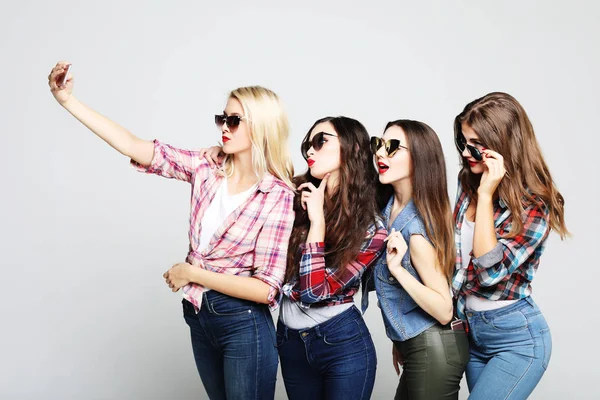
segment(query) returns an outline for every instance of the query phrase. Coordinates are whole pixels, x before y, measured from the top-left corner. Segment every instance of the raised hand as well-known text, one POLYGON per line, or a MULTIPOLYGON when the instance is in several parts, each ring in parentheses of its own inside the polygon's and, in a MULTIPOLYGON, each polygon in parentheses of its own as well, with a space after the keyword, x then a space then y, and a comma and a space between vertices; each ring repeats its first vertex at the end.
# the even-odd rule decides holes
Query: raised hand
POLYGON ((304 183, 297 188, 301 192, 301 202, 303 209, 308 211, 309 221, 314 222, 324 219, 324 201, 327 184, 330 174, 327 174, 320 183, 318 187, 315 187, 313 183, 308 182, 304 183))
POLYGON ((65 61, 62 61, 57 63, 55 67, 51 71, 48 77, 48 83, 52 93, 55 98, 61 105, 68 101, 72 94, 74 83, 72 74, 67 72, 71 64, 65 61), (65 80, 65 74, 67 79, 65 80))
POLYGON ((223 162, 224 156, 222 152, 222 147, 218 146, 211 146, 213 147, 202 149, 200 151, 200 155, 206 159, 212 169, 218 166, 223 162))
POLYGON ((492 196, 502 180, 507 173, 502 155, 494 151, 487 149, 482 150, 483 162, 485 169, 482 175, 478 191, 478 195, 487 195, 492 196))
POLYGON ((408 246, 401 233, 393 228, 391 232, 385 240, 387 241, 387 245, 386 260, 388 265, 388 269, 393 273, 395 269, 402 268, 401 261, 408 248, 408 246))

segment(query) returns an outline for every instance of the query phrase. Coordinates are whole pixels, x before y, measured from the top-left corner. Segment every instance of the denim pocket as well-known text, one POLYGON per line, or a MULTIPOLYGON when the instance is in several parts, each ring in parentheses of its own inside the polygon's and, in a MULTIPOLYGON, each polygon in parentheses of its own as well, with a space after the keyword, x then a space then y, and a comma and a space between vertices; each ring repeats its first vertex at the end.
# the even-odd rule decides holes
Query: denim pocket
POLYGON ((218 297, 209 301, 210 310, 212 314, 224 316, 243 315, 245 314, 248 315, 252 314, 252 305, 249 301, 227 296, 228 297, 218 297))
POLYGON ((528 320, 526 316, 519 310, 515 310, 515 311, 500 315, 496 316, 489 320, 489 323, 497 330, 505 332, 515 332, 527 329, 528 327, 528 320))
POLYGON ((543 344, 543 360, 542 365, 545 371, 547 369, 551 357, 552 349, 552 340, 550 330, 548 327, 540 332, 543 344))
POLYGON ((338 327, 334 327, 323 335, 323 340, 326 344, 335 346, 345 344, 350 342, 358 338, 361 334, 360 326, 355 322, 357 321, 352 320, 342 326, 338 327))
POLYGON ((410 295, 404 290, 402 290, 400 305, 401 310, 403 314, 407 314, 411 312, 419 307, 418 305, 410 295))

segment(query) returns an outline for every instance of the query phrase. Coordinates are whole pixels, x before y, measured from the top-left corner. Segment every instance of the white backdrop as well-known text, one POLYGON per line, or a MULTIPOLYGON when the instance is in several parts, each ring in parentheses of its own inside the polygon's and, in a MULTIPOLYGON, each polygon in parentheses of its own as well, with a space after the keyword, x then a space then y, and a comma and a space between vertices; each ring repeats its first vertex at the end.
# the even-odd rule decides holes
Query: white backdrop
MULTIPOLYGON (((2 1, 0 36, 2 89, 0 126, 3 176, 0 191, 0 283, 0 397, 4 399, 193 399, 205 397, 193 360, 187 329, 181 315, 180 296, 170 293, 160 274, 186 256, 190 188, 185 184, 134 173, 127 160, 100 141, 57 105, 47 89, 46 77, 57 60, 72 61, 77 97, 143 138, 157 138, 180 147, 207 147, 220 139, 211 117, 224 107, 228 91, 239 86, 259 84, 275 90, 285 102, 293 129, 291 144, 298 174, 306 168, 299 150, 301 139, 314 120, 327 115, 346 115, 361 120, 373 135, 379 135, 387 121, 402 118, 424 120, 438 132, 445 150, 452 201, 455 193, 458 157, 453 144, 452 121, 466 103, 491 91, 511 92, 527 109, 556 182, 565 197, 567 224, 575 236, 564 243, 552 235, 534 283, 534 295, 552 329, 555 350, 548 370, 532 399, 599 398, 596 334, 598 269, 594 249, 598 247, 597 180, 597 136, 599 48, 598 3, 593 1, 456 1, 452 2, 356 1, 302 2, 292 6, 274 2, 108 1, 2 1)), ((390 345, 373 297, 366 319, 377 346, 379 363, 374 398, 392 398, 397 379, 391 363, 390 345)), ((278 379, 277 398, 286 398, 282 380, 278 379)))

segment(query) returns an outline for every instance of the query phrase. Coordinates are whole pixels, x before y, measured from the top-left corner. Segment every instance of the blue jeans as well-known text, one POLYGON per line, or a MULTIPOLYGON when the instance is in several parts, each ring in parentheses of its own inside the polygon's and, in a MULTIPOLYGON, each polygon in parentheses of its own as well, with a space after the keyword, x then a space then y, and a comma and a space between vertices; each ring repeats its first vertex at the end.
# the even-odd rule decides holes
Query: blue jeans
POLYGON ((288 328, 279 320, 277 330, 277 342, 286 391, 289 399, 314 400, 324 399, 335 400, 369 399, 373 389, 377 362, 374 345, 367 327, 358 309, 354 306, 325 322, 309 329, 295 330, 288 328))
POLYGON ((200 313, 196 314, 193 304, 183 299, 183 315, 190 328, 192 347, 197 368, 205 389, 210 399, 246 400, 251 399, 274 399, 278 362, 275 344, 275 329, 268 306, 228 296, 215 291, 204 292, 200 313))
POLYGON ((471 399, 495 400, 500 399, 526 399, 532 392, 546 370, 551 356, 552 346, 550 330, 543 315, 530 296, 513 304, 496 310, 479 312, 467 310, 466 314, 469 325, 470 360, 465 371, 471 399))

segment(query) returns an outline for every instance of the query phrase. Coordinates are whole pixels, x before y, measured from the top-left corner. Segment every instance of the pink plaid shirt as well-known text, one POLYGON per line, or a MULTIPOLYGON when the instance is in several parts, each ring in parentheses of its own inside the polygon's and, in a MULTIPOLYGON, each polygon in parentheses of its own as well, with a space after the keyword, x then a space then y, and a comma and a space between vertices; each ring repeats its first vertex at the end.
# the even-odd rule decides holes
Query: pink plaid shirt
MULTIPOLYGON (((207 248, 200 250, 201 221, 225 176, 212 169, 204 158, 196 151, 176 149, 155 139, 154 144, 154 156, 150 166, 145 167, 132 160, 132 165, 139 171, 185 181, 192 184, 189 239, 189 250, 186 260, 189 264, 215 272, 244 276, 251 276, 265 282, 271 287, 268 298, 270 302, 269 306, 273 311, 279 304, 279 295, 284 277, 289 238, 292 230, 295 215, 293 209, 294 192, 281 181, 267 173, 259 183, 255 192, 223 222, 212 237, 207 248)), ((202 293, 208 289, 198 284, 191 283, 182 288, 182 296, 196 307, 201 308, 202 293)))

